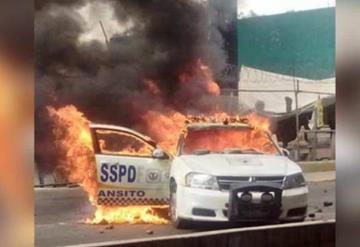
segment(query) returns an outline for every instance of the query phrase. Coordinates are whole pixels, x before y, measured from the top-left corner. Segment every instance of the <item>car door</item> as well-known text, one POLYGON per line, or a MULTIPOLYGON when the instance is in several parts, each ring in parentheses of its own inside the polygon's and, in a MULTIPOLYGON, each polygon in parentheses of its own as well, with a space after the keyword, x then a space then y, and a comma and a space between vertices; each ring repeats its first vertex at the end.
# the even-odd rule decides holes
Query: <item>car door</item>
POLYGON ((169 191, 169 171, 171 159, 171 155, 157 148, 155 142, 148 137, 128 128, 107 125, 91 124, 90 127, 92 135, 97 167, 97 174, 98 186, 97 201, 99 205, 160 205, 168 203, 169 191))

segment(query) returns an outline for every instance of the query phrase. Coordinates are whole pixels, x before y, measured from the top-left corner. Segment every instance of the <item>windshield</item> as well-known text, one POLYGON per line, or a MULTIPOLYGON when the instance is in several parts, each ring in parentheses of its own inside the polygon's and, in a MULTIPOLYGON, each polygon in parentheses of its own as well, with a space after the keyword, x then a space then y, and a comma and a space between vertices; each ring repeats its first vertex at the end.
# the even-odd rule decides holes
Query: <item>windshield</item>
POLYGON ((242 153, 265 154, 279 154, 279 151, 267 133, 263 131, 250 128, 216 128, 202 129, 189 131, 185 138, 180 151, 180 154, 198 154, 198 155, 210 153, 242 153))

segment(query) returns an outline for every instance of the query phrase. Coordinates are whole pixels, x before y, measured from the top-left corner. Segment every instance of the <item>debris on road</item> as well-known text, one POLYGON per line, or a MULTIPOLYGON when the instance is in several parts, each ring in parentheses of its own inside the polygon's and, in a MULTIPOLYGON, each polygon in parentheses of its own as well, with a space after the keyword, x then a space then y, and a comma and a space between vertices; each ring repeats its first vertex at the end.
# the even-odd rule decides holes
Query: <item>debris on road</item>
POLYGON ((148 235, 152 235, 154 232, 151 230, 146 230, 146 232, 148 235))
POLYGON ((328 207, 333 205, 333 202, 328 201, 324 201, 323 205, 325 206, 323 207, 328 207))
POLYGON ((102 225, 108 225, 109 224, 107 220, 103 219, 97 224, 102 225))
POLYGON ((114 226, 111 224, 107 226, 106 225, 105 229, 110 230, 114 229, 114 226))
POLYGON ((322 209, 318 208, 316 211, 316 213, 322 213, 324 211, 322 209))
POLYGON ((308 215, 310 218, 314 218, 315 217, 315 213, 311 213, 308 215))

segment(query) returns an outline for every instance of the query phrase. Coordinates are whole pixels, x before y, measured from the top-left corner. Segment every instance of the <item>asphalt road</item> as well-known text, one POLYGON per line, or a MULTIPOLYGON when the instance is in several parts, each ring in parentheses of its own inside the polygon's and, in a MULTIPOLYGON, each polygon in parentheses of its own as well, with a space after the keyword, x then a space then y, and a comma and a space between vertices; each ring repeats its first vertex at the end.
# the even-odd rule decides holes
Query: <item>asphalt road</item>
MULTIPOLYGON (((88 225, 81 222, 92 215, 94 209, 88 202, 86 195, 80 188, 47 188, 35 190, 35 238, 36 246, 44 247, 69 245, 116 240, 122 240, 160 236, 165 236, 188 233, 196 231, 202 231, 235 227, 242 227, 238 225, 234 226, 226 225, 213 225, 206 224, 197 225, 193 230, 178 230, 169 225, 115 225, 113 229, 108 229, 103 225, 88 225), (153 234, 148 234, 148 230, 152 230, 153 234)), ((308 217, 307 220, 335 219, 335 181, 329 181, 327 182, 311 182, 309 185, 310 192, 309 197, 309 207, 308 214, 315 213, 314 217, 308 217), (323 202, 332 202, 333 205, 325 207, 323 202)))

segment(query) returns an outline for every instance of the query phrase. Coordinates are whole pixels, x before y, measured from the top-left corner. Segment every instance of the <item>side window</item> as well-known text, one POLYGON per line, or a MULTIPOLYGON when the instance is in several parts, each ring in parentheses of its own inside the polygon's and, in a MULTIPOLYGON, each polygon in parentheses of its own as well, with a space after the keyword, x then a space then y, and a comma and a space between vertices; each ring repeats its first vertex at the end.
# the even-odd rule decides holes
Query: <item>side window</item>
POLYGON ((144 141, 137 137, 124 132, 109 130, 97 129, 96 132, 98 143, 101 154, 117 155, 122 156, 133 156, 148 157, 152 157, 152 153, 154 149, 153 147, 144 141))

